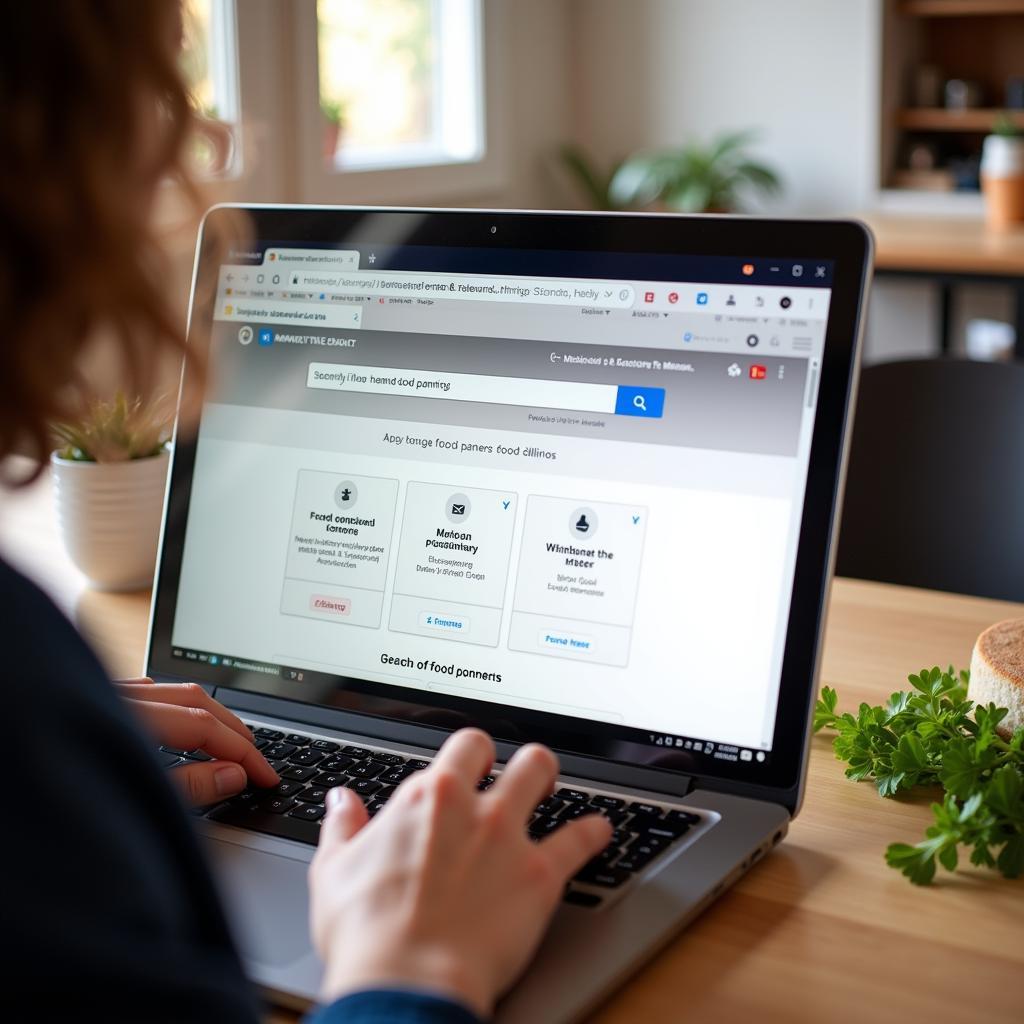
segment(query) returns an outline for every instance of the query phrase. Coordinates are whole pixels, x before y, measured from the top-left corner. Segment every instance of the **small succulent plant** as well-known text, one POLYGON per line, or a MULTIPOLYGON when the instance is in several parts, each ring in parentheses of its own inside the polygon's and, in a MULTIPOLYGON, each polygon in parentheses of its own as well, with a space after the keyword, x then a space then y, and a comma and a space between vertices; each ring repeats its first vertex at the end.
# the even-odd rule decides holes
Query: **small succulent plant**
POLYGON ((76 422, 54 424, 52 429, 61 445, 56 453, 65 460, 104 463, 121 462, 158 455, 165 449, 171 434, 173 408, 165 398, 146 401, 140 398, 130 399, 119 392, 111 401, 98 400, 91 403, 83 416, 76 422))

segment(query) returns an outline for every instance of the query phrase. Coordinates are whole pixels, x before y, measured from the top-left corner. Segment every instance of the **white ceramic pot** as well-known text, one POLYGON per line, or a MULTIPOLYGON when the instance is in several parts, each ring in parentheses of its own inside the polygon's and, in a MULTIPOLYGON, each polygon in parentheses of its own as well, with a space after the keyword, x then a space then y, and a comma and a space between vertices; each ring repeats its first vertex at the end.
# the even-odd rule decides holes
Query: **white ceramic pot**
POLYGON ((72 561, 97 589, 113 591, 137 590, 152 586, 169 458, 167 451, 155 456, 116 463, 100 463, 66 460, 53 453, 51 457, 57 515, 64 544, 72 561))

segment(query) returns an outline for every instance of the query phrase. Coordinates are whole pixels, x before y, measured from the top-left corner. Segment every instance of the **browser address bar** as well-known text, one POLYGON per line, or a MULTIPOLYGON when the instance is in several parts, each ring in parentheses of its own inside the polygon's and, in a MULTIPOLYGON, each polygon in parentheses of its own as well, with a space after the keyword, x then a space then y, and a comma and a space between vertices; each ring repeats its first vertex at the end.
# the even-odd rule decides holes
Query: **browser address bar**
POLYGON ((558 278, 529 278, 450 274, 429 274, 393 271, 368 271, 352 274, 315 271, 292 270, 287 281, 292 287, 318 289, 335 293, 357 292, 406 297, 562 305, 593 305, 615 308, 628 308, 634 304, 634 290, 632 286, 615 281, 573 280, 558 278))
POLYGON ((307 374, 307 387, 313 389, 448 400, 658 418, 663 415, 665 389, 607 384, 394 368, 311 362, 307 374))

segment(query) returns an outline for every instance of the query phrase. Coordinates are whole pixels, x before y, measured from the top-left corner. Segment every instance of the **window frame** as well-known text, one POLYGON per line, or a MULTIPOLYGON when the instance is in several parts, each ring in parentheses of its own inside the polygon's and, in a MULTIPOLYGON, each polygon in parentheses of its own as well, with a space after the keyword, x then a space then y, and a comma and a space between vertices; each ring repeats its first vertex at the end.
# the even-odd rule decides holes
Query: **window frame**
POLYGON ((330 166, 321 155, 322 125, 320 110, 316 0, 295 0, 289 7, 293 55, 294 111, 293 135, 294 189, 301 203, 373 203, 407 205, 496 191, 506 186, 507 176, 500 124, 502 114, 497 100, 501 93, 500 66, 497 57, 500 52, 501 10, 499 3, 478 0, 478 73, 482 95, 480 106, 482 155, 467 159, 430 159, 427 153, 423 163, 405 163, 395 166, 330 166))

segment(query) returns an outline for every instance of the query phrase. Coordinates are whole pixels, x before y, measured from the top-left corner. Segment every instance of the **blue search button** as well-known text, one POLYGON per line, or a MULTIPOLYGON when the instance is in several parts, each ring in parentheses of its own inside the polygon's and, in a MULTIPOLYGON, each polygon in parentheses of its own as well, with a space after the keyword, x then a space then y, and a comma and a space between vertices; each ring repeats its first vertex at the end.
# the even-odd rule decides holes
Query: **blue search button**
POLYGON ((665 392, 664 388, 635 387, 618 386, 615 410, 615 414, 620 415, 661 418, 663 414, 665 392))

